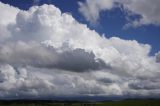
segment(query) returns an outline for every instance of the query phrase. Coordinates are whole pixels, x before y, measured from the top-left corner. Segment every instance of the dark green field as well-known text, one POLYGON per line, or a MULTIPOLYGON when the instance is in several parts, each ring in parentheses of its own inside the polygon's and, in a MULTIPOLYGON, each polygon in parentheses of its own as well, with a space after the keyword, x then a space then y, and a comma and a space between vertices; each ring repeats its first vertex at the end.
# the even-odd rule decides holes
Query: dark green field
POLYGON ((95 102, 97 103, 89 102, 85 103, 79 102, 63 102, 47 101, 0 101, 0 106, 160 106, 160 100, 125 100, 121 101, 114 101, 110 102, 112 101, 106 102, 95 102))

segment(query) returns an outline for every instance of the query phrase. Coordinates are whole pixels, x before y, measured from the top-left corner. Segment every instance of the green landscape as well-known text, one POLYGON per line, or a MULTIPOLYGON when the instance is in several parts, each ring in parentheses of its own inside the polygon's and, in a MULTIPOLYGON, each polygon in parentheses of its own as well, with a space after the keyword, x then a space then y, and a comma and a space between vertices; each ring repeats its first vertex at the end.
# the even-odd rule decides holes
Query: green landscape
POLYGON ((17 100, 19 101, 0 101, 0 106, 160 106, 160 100, 127 100, 117 101, 113 101, 97 102, 73 102, 69 101, 65 102, 51 101, 38 101, 40 100, 36 101, 21 101, 17 100))

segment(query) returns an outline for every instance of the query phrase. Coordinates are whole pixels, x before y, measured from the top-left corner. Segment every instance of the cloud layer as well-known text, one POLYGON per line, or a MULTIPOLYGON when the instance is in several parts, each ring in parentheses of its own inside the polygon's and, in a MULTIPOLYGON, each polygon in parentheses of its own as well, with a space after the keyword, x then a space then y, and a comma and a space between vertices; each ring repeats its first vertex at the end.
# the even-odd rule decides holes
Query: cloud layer
POLYGON ((0 19, 0 23, 2 30, 0 30, 0 41, 0 99, 39 99, 37 98, 45 99, 71 98, 90 97, 104 97, 107 99, 115 97, 123 98, 138 97, 159 97, 160 91, 160 81, 159 74, 160 76, 159 52, 154 56, 149 56, 151 47, 147 44, 141 44, 134 40, 124 40, 116 37, 108 38, 103 37, 93 30, 91 30, 84 24, 78 22, 70 15, 66 13, 62 13, 57 7, 50 5, 35 6, 26 11, 15 8, 6 4, 0 3, 0 10, 5 12, 6 8, 8 13, 2 15, 0 19))
POLYGON ((156 25, 160 25, 160 14, 159 10, 160 10, 159 4, 160 6, 160 1, 158 0, 87 0, 84 2, 79 2, 79 10, 86 19, 88 21, 94 24, 95 23, 99 20, 99 16, 102 11, 107 11, 111 10, 115 8, 122 8, 122 9, 126 16, 126 18, 128 22, 125 26, 126 27, 138 27, 144 25, 151 25, 149 24, 156 25), (138 18, 134 18, 133 20, 133 16, 135 16, 138 18))

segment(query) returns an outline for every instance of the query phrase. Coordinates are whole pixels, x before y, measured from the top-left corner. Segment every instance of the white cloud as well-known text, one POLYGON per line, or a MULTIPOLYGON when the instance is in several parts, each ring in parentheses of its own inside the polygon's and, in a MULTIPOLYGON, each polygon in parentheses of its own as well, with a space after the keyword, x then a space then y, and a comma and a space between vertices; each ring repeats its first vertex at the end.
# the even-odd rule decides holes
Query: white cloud
POLYGON ((7 25, 11 23, 14 23, 15 21, 16 15, 19 11, 19 9, 6 4, 7 5, 5 5, 0 2, 0 14, 1 12, 0 21, 0 42, 1 42, 5 39, 11 36, 9 30, 8 32, 8 28, 7 25))
POLYGON ((133 20, 130 19, 130 22, 126 25, 129 26, 137 27, 139 26, 152 24, 153 25, 160 25, 160 11, 159 13, 160 7, 159 8, 160 1, 158 0, 140 0, 142 1, 136 0, 122 0, 122 3, 124 8, 128 13, 129 17, 131 15, 139 15, 140 17, 140 18, 133 20))
MULTIPOLYGON (((57 98, 55 99, 66 97, 74 98, 83 97, 95 97, 99 96, 112 97, 118 96, 119 97, 128 97, 132 96, 137 97, 141 96, 150 97, 157 97, 160 93, 159 83, 160 67, 159 63, 154 59, 158 56, 148 56, 151 48, 149 44, 142 44, 133 40, 125 40, 115 37, 109 38, 101 37, 98 33, 93 30, 90 30, 86 25, 79 23, 70 15, 65 13, 61 13, 59 9, 52 5, 44 5, 39 7, 35 6, 26 11, 20 10, 14 13, 15 19, 16 20, 8 21, 5 26, 11 35, 10 37, 3 40, 0 44, 0 99, 27 98, 57 98)), ((4 36, 4 30, 0 30, 0 35, 4 36)), ((8 7, 8 5, 0 3, 5 7, 8 7)), ((14 7, 9 7, 9 9, 14 9, 14 7)))
POLYGON ((118 7, 119 4, 121 9, 121 5, 124 11, 123 12, 127 13, 126 16, 126 18, 128 22, 125 26, 126 27, 138 27, 144 25, 151 25, 149 24, 156 25, 160 25, 160 14, 159 10, 160 10, 159 6, 160 2, 159 0, 98 0, 95 2, 92 0, 86 0, 85 3, 80 2, 79 5, 80 6, 79 10, 86 19, 88 21, 92 23, 94 23, 99 19, 99 15, 102 11, 111 10, 115 7, 118 7), (130 16, 134 16, 136 15, 140 16, 134 19, 130 18, 130 16))
POLYGON ((79 10, 83 15, 86 19, 88 21, 92 23, 92 24, 96 24, 98 19, 99 19, 100 15, 100 12, 103 11, 109 10, 113 8, 114 7, 114 3, 113 0, 86 0, 86 1, 85 3, 79 2, 79 6, 80 6, 79 10))

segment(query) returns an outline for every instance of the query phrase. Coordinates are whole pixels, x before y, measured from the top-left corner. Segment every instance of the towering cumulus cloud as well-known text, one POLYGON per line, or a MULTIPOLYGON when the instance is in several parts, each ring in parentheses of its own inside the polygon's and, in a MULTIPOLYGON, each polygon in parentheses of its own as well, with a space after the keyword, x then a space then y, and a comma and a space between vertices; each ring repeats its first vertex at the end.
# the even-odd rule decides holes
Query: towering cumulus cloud
POLYGON ((6 4, 0 3, 0 10, 6 12, 1 14, 0 21, 0 99, 47 99, 72 98, 91 97, 95 98, 100 97, 104 97, 107 99, 115 97, 123 98, 138 97, 159 97, 160 93, 160 73, 159 52, 154 56, 149 56, 151 47, 147 44, 141 44, 134 40, 124 40, 116 37, 108 38, 103 37, 93 30, 91 30, 85 25, 78 22, 70 15, 66 13, 61 13, 61 11, 53 5, 49 5, 35 6, 26 11, 10 6, 6 4))

